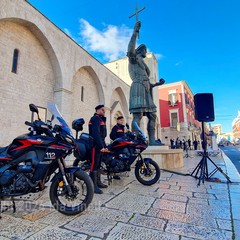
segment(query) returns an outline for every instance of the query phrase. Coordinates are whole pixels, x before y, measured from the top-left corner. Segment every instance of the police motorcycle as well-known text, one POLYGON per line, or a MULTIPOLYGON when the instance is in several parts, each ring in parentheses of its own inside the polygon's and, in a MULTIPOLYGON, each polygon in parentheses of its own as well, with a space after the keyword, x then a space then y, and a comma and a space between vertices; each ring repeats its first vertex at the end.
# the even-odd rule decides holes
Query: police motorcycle
MULTIPOLYGON (((137 179, 141 184, 149 186, 155 184, 159 180, 160 176, 160 169, 157 163, 153 159, 149 158, 143 158, 141 154, 148 146, 148 141, 147 143, 146 137, 135 121, 134 124, 138 130, 137 134, 129 130, 128 124, 126 124, 128 130, 124 136, 115 140, 110 144, 106 148, 110 151, 107 153, 103 153, 101 163, 101 173, 107 175, 109 182, 111 182, 112 178, 115 173, 120 173, 124 172, 131 171, 131 166, 135 161, 135 175, 137 179)), ((72 123, 72 127, 76 132, 76 140, 77 146, 74 152, 75 159, 73 165, 74 166, 80 166, 83 170, 87 171, 90 169, 91 161, 91 150, 94 145, 93 139, 90 135, 86 133, 82 133, 78 139, 78 133, 83 130, 84 119, 80 118, 73 121, 72 123)))
POLYGON ((66 215, 75 215, 85 210, 92 201, 94 192, 93 184, 89 176, 78 167, 69 167, 66 165, 65 158, 72 153, 75 147, 75 141, 70 129, 60 113, 57 107, 54 103, 48 103, 48 109, 52 114, 52 119, 47 121, 46 123, 41 120, 39 116, 39 109, 33 104, 28 105, 33 116, 36 113, 37 119, 31 122, 26 121, 25 124, 30 127, 29 132, 15 138, 9 146, 0 148, 0 201, 10 200, 13 204, 13 209, 15 212, 15 201, 20 200, 35 201, 45 193, 46 183, 50 182, 49 196, 52 204, 56 210, 66 215), (52 125, 54 118, 58 120, 58 124, 52 125))

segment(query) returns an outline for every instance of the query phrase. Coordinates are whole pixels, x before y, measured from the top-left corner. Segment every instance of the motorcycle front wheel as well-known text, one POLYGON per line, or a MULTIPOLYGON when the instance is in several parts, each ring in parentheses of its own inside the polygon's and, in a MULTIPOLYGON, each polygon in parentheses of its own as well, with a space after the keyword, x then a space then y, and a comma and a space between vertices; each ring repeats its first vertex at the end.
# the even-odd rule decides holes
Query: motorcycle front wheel
POLYGON ((92 201, 94 193, 94 188, 93 183, 91 179, 88 174, 82 171, 77 171, 74 173, 70 174, 69 173, 67 177, 70 182, 71 194, 69 192, 62 178, 55 178, 52 183, 50 187, 50 198, 51 202, 55 209, 62 213, 66 215, 75 215, 80 213, 84 211, 92 201))
POLYGON ((159 180, 160 176, 160 169, 158 165, 154 160, 150 159, 147 161, 141 161, 137 162, 135 169, 135 175, 138 181, 144 185, 145 185, 149 186, 154 184, 159 180))

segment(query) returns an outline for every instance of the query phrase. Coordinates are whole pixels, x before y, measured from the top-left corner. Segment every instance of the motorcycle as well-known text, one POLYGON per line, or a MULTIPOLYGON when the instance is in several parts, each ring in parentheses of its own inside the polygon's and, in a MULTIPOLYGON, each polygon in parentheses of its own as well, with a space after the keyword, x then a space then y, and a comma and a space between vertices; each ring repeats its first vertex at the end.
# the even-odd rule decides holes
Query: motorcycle
POLYGON ((75 141, 70 129, 57 108, 56 104, 50 103, 47 108, 52 114, 52 118, 45 123, 40 118, 38 108, 33 104, 28 105, 33 116, 36 112, 37 120, 30 122, 26 121, 25 124, 30 127, 29 132, 15 138, 9 146, 0 148, 0 205, 2 200, 11 200, 13 203, 13 208, 15 212, 15 200, 30 200, 34 201, 41 197, 45 191, 46 187, 46 183, 51 182, 50 186, 49 195, 52 204, 56 210, 66 215, 75 215, 85 210, 91 202, 93 198, 94 190, 92 181, 88 175, 78 167, 68 167, 65 162, 65 158, 72 153, 75 147, 75 141), (52 127, 52 122, 56 118, 60 124, 56 124, 52 127))
MULTIPOLYGON (((129 171, 131 171, 131 165, 135 162, 135 175, 138 181, 144 185, 148 185, 149 186, 155 184, 159 180, 160 176, 160 169, 157 163, 153 159, 149 158, 143 158, 141 154, 148 146, 148 143, 144 134, 137 124, 135 121, 135 125, 138 130, 138 134, 129 131, 129 127, 126 123, 128 130, 124 137, 118 138, 111 143, 107 147, 109 153, 102 153, 101 167, 100 169, 103 174, 107 175, 109 183, 111 181, 114 174, 129 171)), ((87 171, 90 169, 91 163, 91 150, 94 145, 93 139, 90 135, 86 133, 82 133, 78 139, 78 133, 83 129, 84 119, 80 118, 73 121, 72 123, 72 127, 76 132, 76 140, 77 146, 74 152, 75 159, 73 165, 74 166, 80 166, 82 170, 87 171)))

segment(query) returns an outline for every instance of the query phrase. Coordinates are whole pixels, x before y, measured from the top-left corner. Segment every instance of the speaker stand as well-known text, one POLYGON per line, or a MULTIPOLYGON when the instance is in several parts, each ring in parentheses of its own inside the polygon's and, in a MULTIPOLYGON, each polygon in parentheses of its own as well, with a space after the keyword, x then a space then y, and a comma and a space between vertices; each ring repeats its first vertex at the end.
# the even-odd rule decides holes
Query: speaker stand
POLYGON ((207 146, 205 138, 204 127, 204 122, 202 122, 202 141, 203 153, 202 158, 191 174, 191 176, 195 176, 194 177, 199 179, 198 184, 199 187, 201 182, 201 180, 203 184, 206 178, 206 180, 211 180, 210 178, 218 171, 220 171, 227 180, 231 183, 230 178, 224 173, 222 169, 215 164, 209 157, 208 153, 206 150, 206 146, 207 146), (208 169, 208 165, 207 160, 208 160, 214 165, 215 169, 211 172, 209 174, 208 169), (198 173, 200 173, 199 175, 198 177, 198 173))

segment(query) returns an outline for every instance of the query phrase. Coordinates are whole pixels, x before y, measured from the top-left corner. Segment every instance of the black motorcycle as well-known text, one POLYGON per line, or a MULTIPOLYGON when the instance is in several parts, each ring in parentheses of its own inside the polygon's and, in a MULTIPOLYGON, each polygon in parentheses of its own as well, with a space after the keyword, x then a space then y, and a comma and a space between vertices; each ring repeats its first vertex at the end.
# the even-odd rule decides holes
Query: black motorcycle
POLYGON ((48 107, 53 116, 51 120, 46 122, 40 121, 38 108, 33 104, 29 105, 31 112, 37 114, 37 120, 30 122, 25 122, 26 125, 30 126, 29 133, 24 134, 15 138, 9 146, 0 148, 0 204, 2 200, 17 200, 34 200, 38 199, 45 188, 47 182, 51 181, 50 189, 49 193, 51 202, 55 209, 64 214, 69 215, 75 215, 85 210, 92 201, 94 192, 93 184, 89 176, 78 167, 66 167, 65 158, 72 153, 75 148, 75 140, 68 126, 58 110, 55 104, 51 103, 48 107), (52 127, 52 122, 55 117, 60 122, 52 127))
MULTIPOLYGON (((157 163, 153 159, 149 158, 143 158, 141 154, 148 146, 148 143, 144 134, 137 124, 136 122, 135 124, 138 130, 137 134, 129 131, 129 125, 128 130, 125 136, 117 139, 107 146, 109 153, 103 153, 101 163, 101 172, 107 175, 110 182, 114 174, 129 171, 131 170, 131 166, 135 161, 135 176, 139 182, 145 185, 151 185, 155 183, 159 180, 160 176, 160 169, 157 163)), ((83 170, 87 171, 90 169, 91 161, 91 150, 94 145, 94 141, 90 135, 86 133, 82 133, 78 139, 78 132, 83 130, 84 119, 80 118, 73 121, 72 126, 73 129, 76 130, 76 139, 77 147, 74 152, 75 160, 73 164, 75 166, 80 166, 83 170)))

